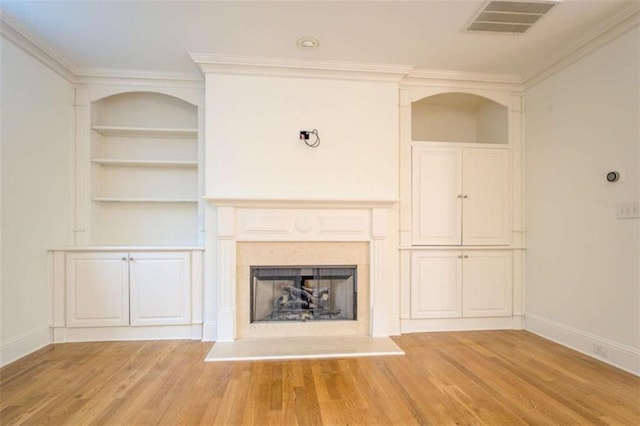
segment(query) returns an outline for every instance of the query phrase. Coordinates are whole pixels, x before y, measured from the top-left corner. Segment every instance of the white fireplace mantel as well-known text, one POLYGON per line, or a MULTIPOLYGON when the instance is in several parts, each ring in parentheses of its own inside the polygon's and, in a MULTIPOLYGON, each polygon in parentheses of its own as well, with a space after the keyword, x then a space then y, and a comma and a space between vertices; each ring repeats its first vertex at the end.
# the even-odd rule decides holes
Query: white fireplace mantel
POLYGON ((215 279, 217 291, 217 342, 230 342, 236 340, 236 244, 241 241, 306 242, 365 241, 370 243, 370 274, 369 329, 371 337, 387 337, 389 320, 385 303, 385 290, 389 284, 385 283, 388 252, 386 245, 388 234, 388 210, 396 204, 398 200, 282 199, 237 199, 204 197, 217 211, 211 229, 218 229, 215 239, 217 258, 215 279))

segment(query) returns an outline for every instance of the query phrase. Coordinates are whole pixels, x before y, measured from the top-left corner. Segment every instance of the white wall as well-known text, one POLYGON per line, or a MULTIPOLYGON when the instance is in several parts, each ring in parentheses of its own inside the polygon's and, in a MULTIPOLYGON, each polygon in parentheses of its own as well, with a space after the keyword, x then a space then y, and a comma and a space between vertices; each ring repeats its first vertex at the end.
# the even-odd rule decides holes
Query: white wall
POLYGON ((508 132, 509 126, 508 113, 506 108, 496 103, 487 101, 483 103, 478 109, 477 126, 477 139, 478 143, 507 143, 508 139, 508 132))
MULTIPOLYGON (((399 150, 398 83, 311 78, 207 74, 206 82, 206 195, 221 198, 352 200, 398 199, 399 183, 399 150), (321 145, 311 149, 298 139, 299 130, 319 130, 321 145)), ((387 278, 386 301, 391 333, 399 333, 399 308, 397 246, 398 210, 390 212, 388 247, 391 260, 386 267, 387 278)), ((205 287, 205 331, 215 328, 215 304, 210 302, 216 293, 215 284, 214 230, 209 228, 207 248, 207 277, 205 287)), ((212 229, 215 223, 215 209, 210 209, 206 225, 212 229)))
POLYGON ((398 89, 395 83, 258 76, 210 75, 206 83, 206 114, 207 120, 206 179, 207 195, 219 197, 254 198, 378 199, 398 197, 398 89), (299 130, 318 129, 322 144, 313 150, 298 140, 299 130))
POLYGON ((419 105, 413 104, 411 113, 412 135, 412 140, 423 141, 464 142, 477 142, 477 112, 475 108, 467 107, 466 108, 437 105, 429 105, 427 104, 419 105))
POLYGON ((636 28, 530 89, 525 94, 526 188, 526 311, 529 327, 536 331, 555 335, 555 340, 573 340, 573 346, 593 355, 593 343, 609 348, 609 361, 640 373, 637 363, 640 345, 640 279, 639 272, 640 250, 640 221, 636 219, 616 219, 616 203, 636 201, 640 198, 640 114, 639 53, 640 31, 636 28), (612 169, 626 171, 625 182, 607 183, 605 173, 612 169), (626 358, 624 362, 610 358, 626 358))
POLYGON ((49 295, 47 261, 47 248, 54 245, 71 245, 73 203, 72 199, 73 93, 70 84, 10 42, 1 38, 2 153, 1 158, 2 192, 1 329, 2 365, 30 352, 49 342, 49 295))

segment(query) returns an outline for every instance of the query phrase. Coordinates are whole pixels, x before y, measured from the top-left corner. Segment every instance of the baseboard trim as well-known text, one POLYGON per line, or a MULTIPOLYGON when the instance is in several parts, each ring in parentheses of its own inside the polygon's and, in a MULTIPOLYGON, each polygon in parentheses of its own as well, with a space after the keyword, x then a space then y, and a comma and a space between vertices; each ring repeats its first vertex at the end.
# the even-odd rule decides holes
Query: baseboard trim
POLYGON ((203 326, 202 335, 202 340, 205 341, 216 341, 217 339, 217 324, 216 320, 211 322, 205 322, 203 326))
POLYGON ((525 330, 557 343, 575 350, 586 355, 640 377, 640 350, 582 331, 558 322, 527 314, 525 317, 525 330), (606 356, 600 355, 594 352, 596 346, 605 351, 606 356))
POLYGON ((388 323, 388 327, 389 335, 392 336, 396 336, 401 335, 401 320, 399 319, 395 319, 393 320, 389 320, 388 323))
POLYGON ((514 315, 513 318, 513 329, 519 330, 523 330, 524 328, 524 316, 522 315, 514 315))
POLYGON ((512 317, 488 317, 486 318, 445 318, 423 319, 401 319, 401 333, 431 332, 450 331, 490 330, 514 329, 514 321, 512 317))
POLYGON ((0 367, 3 367, 15 361, 52 343, 51 328, 48 326, 36 329, 35 329, 22 334, 2 343, 0 347, 0 367))
POLYGON ((195 323, 191 324, 191 339, 201 341, 202 339, 203 332, 203 328, 202 323, 195 323))
POLYGON ((131 327, 127 326, 119 327, 64 327, 54 329, 55 343, 76 342, 124 341, 149 340, 199 340, 197 326, 189 325, 165 325, 161 326, 139 326, 131 327))

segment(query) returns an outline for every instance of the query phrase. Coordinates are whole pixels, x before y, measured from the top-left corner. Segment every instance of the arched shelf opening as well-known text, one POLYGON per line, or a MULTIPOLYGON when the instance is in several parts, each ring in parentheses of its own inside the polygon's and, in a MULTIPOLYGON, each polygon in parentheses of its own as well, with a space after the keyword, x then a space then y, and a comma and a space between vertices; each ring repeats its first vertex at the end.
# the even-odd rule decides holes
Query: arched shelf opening
POLYGON ((197 106, 176 97, 160 93, 137 91, 133 92, 126 92, 105 97, 93 102, 91 106, 91 123, 93 127, 112 127, 148 129, 170 129, 197 130, 197 106))
POLYGON ((454 92, 438 94, 420 99, 411 103, 411 133, 413 141, 427 141, 490 144, 509 144, 509 116, 507 107, 489 99, 478 95, 454 92))
POLYGON ((198 107, 182 99, 163 93, 143 91, 132 91, 110 95, 91 102, 90 118, 91 122, 90 155, 90 197, 91 245, 140 245, 144 246, 165 245, 181 246, 197 244, 199 240, 198 221, 198 202, 200 194, 198 185, 199 153, 198 122, 198 107))

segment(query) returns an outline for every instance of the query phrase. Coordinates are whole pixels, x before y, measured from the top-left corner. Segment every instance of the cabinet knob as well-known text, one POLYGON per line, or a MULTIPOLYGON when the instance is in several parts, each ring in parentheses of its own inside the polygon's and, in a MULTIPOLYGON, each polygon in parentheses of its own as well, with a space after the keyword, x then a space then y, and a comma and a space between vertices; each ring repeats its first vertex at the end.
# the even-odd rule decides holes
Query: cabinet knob
POLYGON ((458 258, 461 259, 463 258, 463 255, 459 255, 458 258))
POLYGON ((464 255, 464 257, 466 260, 469 256, 468 255, 464 255))
POLYGON ((123 261, 127 261, 128 260, 127 257, 122 257, 121 260, 123 261))
POLYGON ((129 257, 129 261, 133 262, 134 261, 136 260, 132 257, 129 257))
POLYGON ((460 194, 456 197, 460 199, 464 197, 462 196, 464 195, 460 194))
POLYGON ((468 195, 464 195, 463 198, 466 199, 468 198, 468 195))

